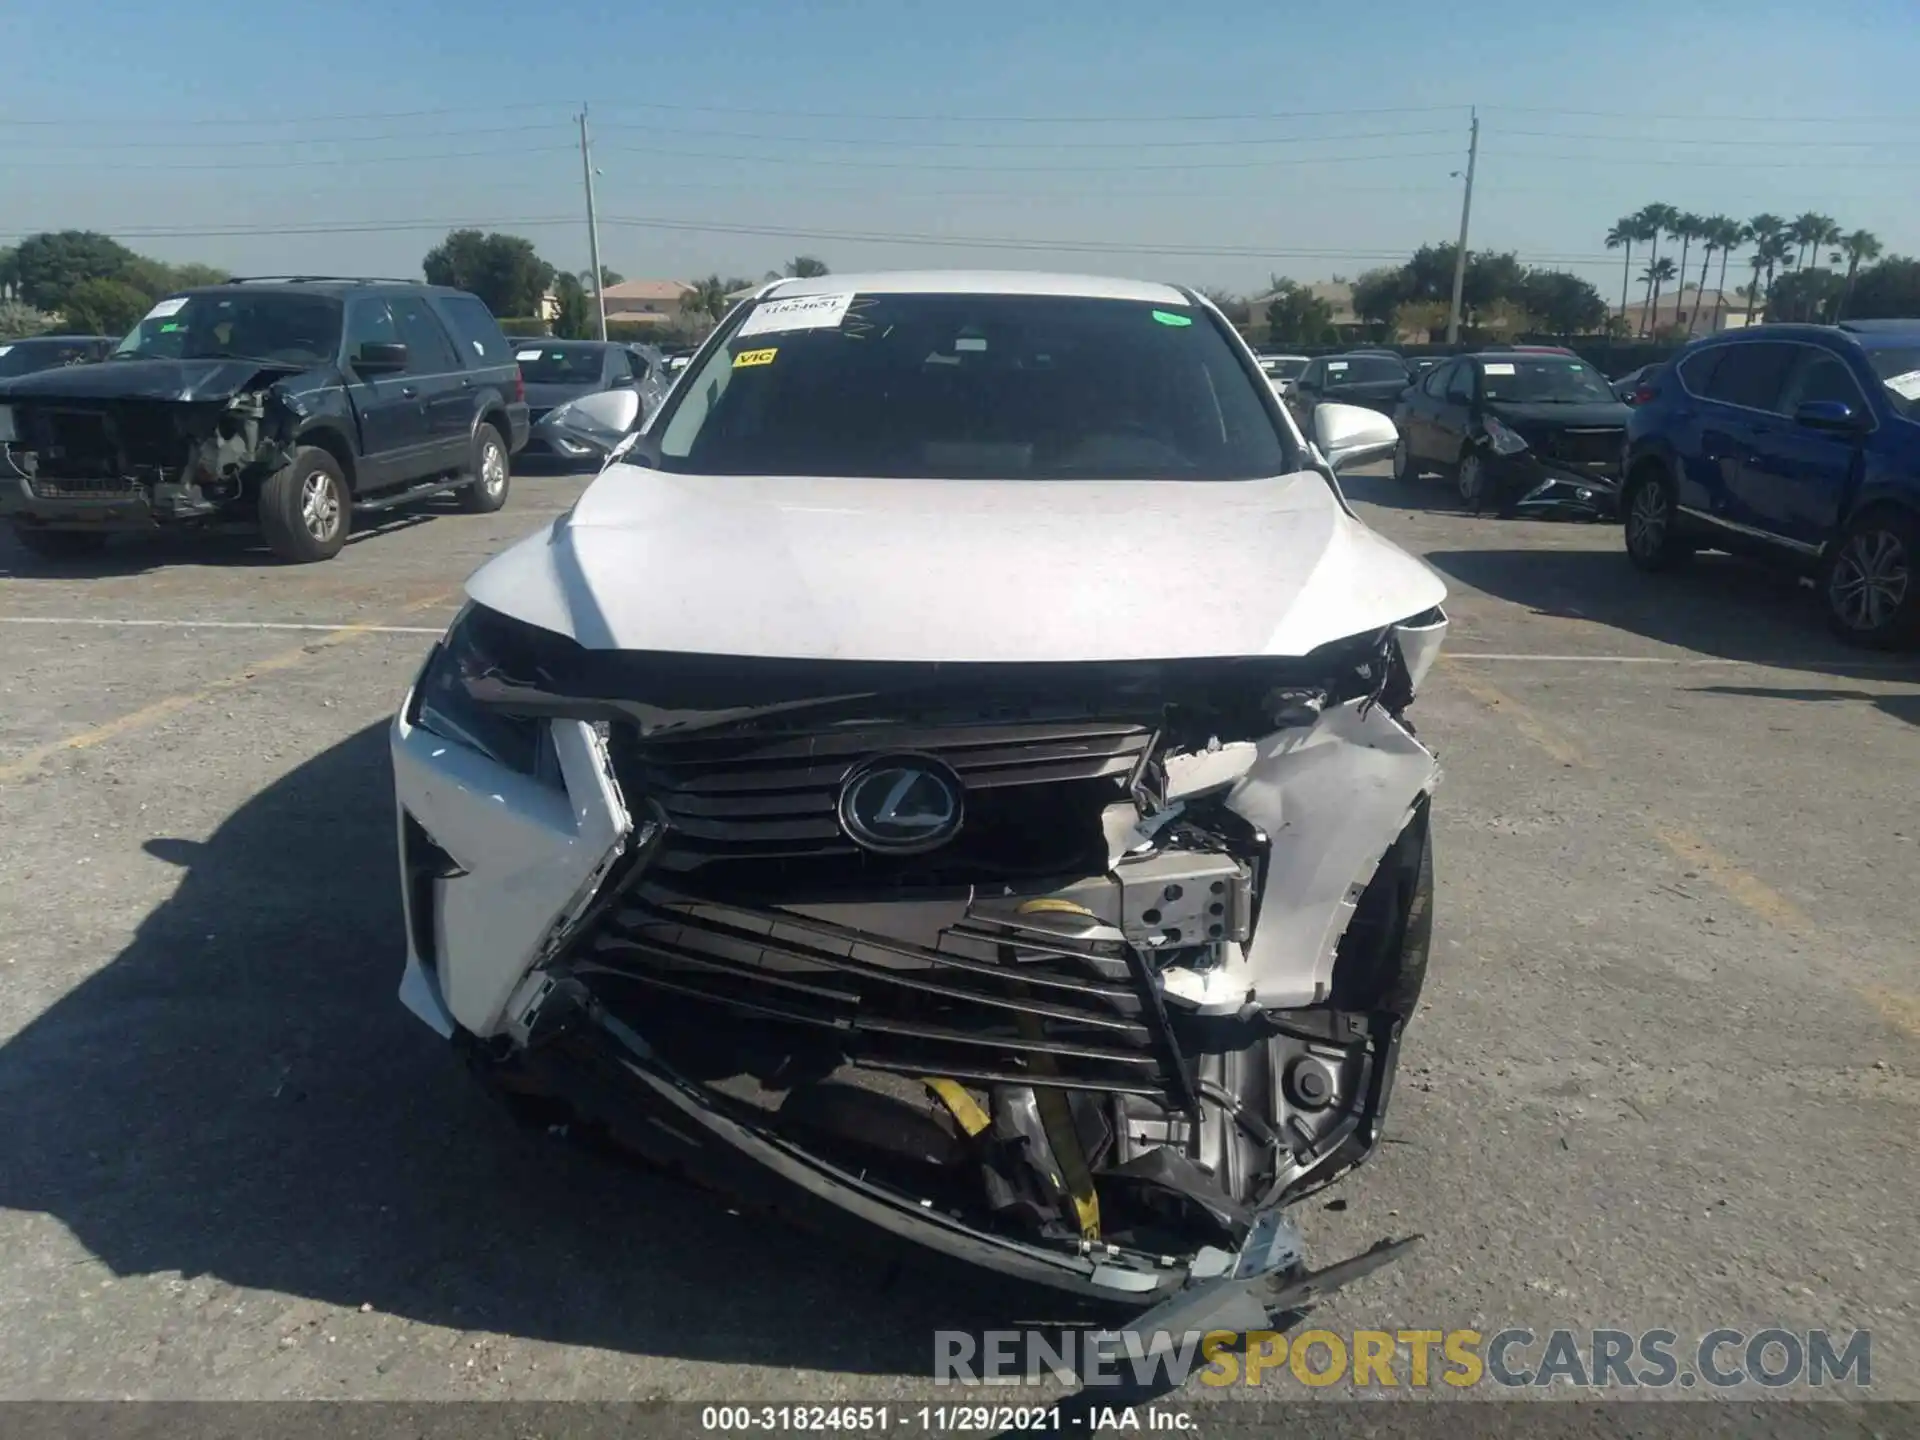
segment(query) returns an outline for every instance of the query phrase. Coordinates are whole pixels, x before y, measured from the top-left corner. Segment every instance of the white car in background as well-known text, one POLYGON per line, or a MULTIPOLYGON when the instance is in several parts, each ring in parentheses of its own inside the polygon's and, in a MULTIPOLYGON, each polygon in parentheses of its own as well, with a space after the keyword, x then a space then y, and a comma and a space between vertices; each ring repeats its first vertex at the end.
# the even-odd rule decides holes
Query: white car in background
POLYGON ((1277 395, 1286 396, 1294 381, 1303 373, 1310 361, 1307 356, 1261 352, 1258 357, 1259 366, 1277 395))
POLYGON ((1323 404, 1310 447, 1269 392, 1252 353, 1204 298, 1171 285, 1027 274, 935 273, 775 281, 729 316, 664 403, 563 517, 482 567, 391 728, 408 944, 403 1002, 543 1121, 562 1113, 765 1206, 839 1216, 1006 1274, 1171 1315, 1252 1318, 1394 1257, 1397 1243, 1305 1281, 1298 1232, 1283 1210, 1355 1166, 1378 1142, 1398 1048, 1428 963, 1432 885, 1428 806, 1438 767, 1403 718, 1444 636, 1443 583, 1350 511, 1333 473, 1395 443, 1385 416, 1323 404))

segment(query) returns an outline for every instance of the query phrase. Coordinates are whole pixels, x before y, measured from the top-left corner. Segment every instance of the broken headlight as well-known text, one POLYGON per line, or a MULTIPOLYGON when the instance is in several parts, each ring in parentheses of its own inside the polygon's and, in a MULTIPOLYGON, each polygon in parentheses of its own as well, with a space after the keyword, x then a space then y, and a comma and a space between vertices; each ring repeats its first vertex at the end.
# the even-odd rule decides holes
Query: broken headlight
POLYGON ((470 686, 496 672, 506 630, 518 623, 471 602, 460 613, 432 653, 416 686, 410 722, 444 739, 467 746, 520 773, 533 775, 541 771, 544 740, 542 721, 529 717, 508 715, 475 701, 470 686))

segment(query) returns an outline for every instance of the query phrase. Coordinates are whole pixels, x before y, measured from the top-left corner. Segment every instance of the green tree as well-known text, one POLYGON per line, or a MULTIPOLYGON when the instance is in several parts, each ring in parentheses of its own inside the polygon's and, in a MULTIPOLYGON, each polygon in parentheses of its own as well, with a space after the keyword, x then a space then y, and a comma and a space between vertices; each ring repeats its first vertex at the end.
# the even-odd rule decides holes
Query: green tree
POLYGON ((579 276, 569 273, 561 273, 556 278, 553 287, 558 310, 552 323, 553 332, 556 337, 574 339, 597 338, 597 314, 592 312, 586 289, 579 276))
POLYGON ((41 310, 64 311, 69 294, 81 283, 91 280, 121 280, 140 257, 112 238, 95 232, 67 231, 31 235, 15 248, 13 266, 20 300, 41 310))
POLYGON ((1360 275, 1353 283, 1351 303, 1355 314, 1362 320, 1382 331, 1391 325, 1400 306, 1412 300, 1435 298, 1414 295, 1408 267, 1378 267, 1360 275))
POLYGON ((1652 274, 1658 267, 1658 246, 1662 234, 1670 231, 1679 218, 1675 207, 1662 203, 1654 203, 1643 207, 1634 217, 1641 239, 1650 245, 1647 268, 1640 277, 1646 284, 1645 297, 1646 311, 1643 317, 1643 333, 1650 333, 1657 318, 1652 274))
POLYGON ((0 302, 0 341, 24 338, 46 333, 54 329, 57 322, 57 316, 36 309, 21 302, 8 300, 0 302))
POLYGON ((1807 266, 1786 271, 1767 292, 1765 318, 1769 321, 1810 321, 1837 302, 1845 284, 1836 271, 1815 266, 1807 266))
POLYGON ((1721 311, 1726 292, 1726 273, 1732 251, 1748 241, 1747 226, 1727 216, 1714 216, 1707 222, 1720 256, 1720 269, 1714 311, 1709 330, 1718 330, 1721 311))
POLYGON ((1920 315, 1920 260, 1896 255, 1862 268, 1858 273, 1856 286, 1848 304, 1848 314, 1854 318, 1890 318, 1920 315))
POLYGON ((117 336, 125 335, 136 325, 152 304, 152 297, 125 280, 113 279, 87 279, 69 289, 63 305, 66 327, 73 332, 117 336))
POLYGON ((539 257, 531 240, 496 232, 484 235, 476 229, 455 230, 423 258, 423 270, 429 283, 464 289, 478 296, 498 317, 536 314, 555 276, 554 268, 539 257))
POLYGON ((1324 299, 1314 295, 1308 287, 1288 279, 1273 279, 1265 310, 1270 343, 1313 345, 1332 343, 1336 336, 1331 305, 1324 299))
POLYGON ((1795 219, 1786 231, 1796 248, 1795 267, 1804 268, 1809 262, 1809 256, 1817 260, 1817 252, 1824 247, 1838 242, 1841 233, 1834 219, 1816 212, 1806 212, 1795 219))
POLYGON ((788 262, 785 273, 789 278, 815 278, 827 276, 830 272, 828 266, 817 257, 801 255, 788 262))
POLYGON ((1835 256, 1835 264, 1844 256, 1846 267, 1842 293, 1835 305, 1833 317, 1836 321, 1845 317, 1850 307, 1859 269, 1862 264, 1871 264, 1879 258, 1883 250, 1882 242, 1870 231, 1859 229, 1840 239, 1840 253, 1835 256))
POLYGON ((1245 298, 1223 290, 1211 290, 1202 292, 1221 312, 1230 324, 1237 326, 1248 324, 1251 317, 1251 306, 1249 301, 1245 298))
POLYGON ((0 247, 0 301, 9 301, 14 300, 18 282, 17 269, 17 253, 14 247, 0 247))
POLYGON ((1700 237, 1704 221, 1700 216, 1691 212, 1682 212, 1673 218, 1668 228, 1668 238, 1679 241, 1682 247, 1678 270, 1681 283, 1675 297, 1676 301, 1675 323, 1683 324, 1680 312, 1684 299, 1685 279, 1690 248, 1693 241, 1700 237))
POLYGON ((1627 306, 1633 244, 1640 239, 1640 231, 1635 217, 1627 216, 1620 219, 1610 228, 1605 238, 1605 247, 1610 250, 1620 248, 1624 250, 1620 309, 1623 316, 1627 306))
POLYGON ((1605 328, 1609 309, 1600 293, 1592 284, 1568 272, 1551 270, 1532 270, 1524 277, 1515 298, 1522 309, 1537 318, 1547 331, 1564 339, 1577 335, 1599 333, 1605 328))
MULTIPOLYGON (((1640 277, 1647 287, 1649 316, 1657 316, 1660 292, 1664 284, 1676 278, 1678 271, 1670 258, 1651 261, 1640 277)), ((1657 333, 1657 325, 1652 325, 1648 333, 1657 333)))

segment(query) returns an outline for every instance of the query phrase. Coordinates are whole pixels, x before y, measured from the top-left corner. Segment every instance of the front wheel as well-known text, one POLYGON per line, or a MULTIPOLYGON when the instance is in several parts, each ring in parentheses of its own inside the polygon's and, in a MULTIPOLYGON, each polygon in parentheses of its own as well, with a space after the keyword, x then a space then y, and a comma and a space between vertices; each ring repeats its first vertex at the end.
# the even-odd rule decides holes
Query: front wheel
POLYGON ((1403 432, 1396 441, 1393 459, 1393 474, 1396 481, 1409 482, 1417 480, 1422 472, 1412 456, 1407 438, 1403 432))
POLYGON ((475 436, 473 467, 474 481, 458 491, 462 509, 470 513, 495 513, 506 503, 510 480, 507 447, 498 430, 483 422, 475 436))
POLYGON ((1901 512, 1883 509, 1860 516, 1848 526, 1823 570, 1821 590, 1830 625, 1841 638, 1854 643, 1880 649, 1908 643, 1920 632, 1920 580, 1913 571, 1920 554, 1920 526, 1901 512))
POLYGON ((1456 486, 1461 501, 1477 513, 1483 504, 1486 482, 1485 470, 1481 457, 1477 451, 1468 448, 1461 456, 1456 467, 1456 486))
POLYGON ((296 449, 292 461, 267 479, 261 487, 258 505, 261 531, 270 550, 281 559, 295 563, 310 563, 333 559, 345 545, 351 522, 351 498, 338 462, 324 448, 303 445, 296 449))
POLYGON ((1624 522, 1625 546, 1630 563, 1642 571, 1655 572, 1672 568, 1691 556, 1693 550, 1678 533, 1676 508, 1671 487, 1665 476, 1648 466, 1631 476, 1620 499, 1624 522))

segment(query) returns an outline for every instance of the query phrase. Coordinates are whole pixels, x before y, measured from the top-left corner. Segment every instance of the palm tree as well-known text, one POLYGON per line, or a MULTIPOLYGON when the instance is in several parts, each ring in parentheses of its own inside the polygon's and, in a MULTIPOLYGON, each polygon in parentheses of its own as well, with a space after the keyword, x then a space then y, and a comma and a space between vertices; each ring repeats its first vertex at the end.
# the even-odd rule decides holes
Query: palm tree
POLYGON ((1805 212, 1786 229, 1788 235, 1797 248, 1795 262, 1796 268, 1805 268, 1810 250, 1816 259, 1819 248, 1838 239, 1838 227, 1832 219, 1817 212, 1805 212))
POLYGON ((1680 312, 1684 299, 1685 278, 1689 251, 1692 241, 1700 236, 1703 219, 1693 212, 1682 212, 1671 219, 1668 226, 1668 238, 1680 241, 1683 245, 1678 273, 1682 282, 1675 295, 1676 315, 1676 324, 1680 322, 1680 312))
POLYGON ((801 255, 789 262, 786 268, 787 276, 795 278, 815 278, 829 275, 829 268, 824 262, 813 256, 801 255))
MULTIPOLYGON (((1661 203, 1653 203, 1643 207, 1635 216, 1640 239, 1650 244, 1648 272, 1657 264, 1659 237, 1679 218, 1675 207, 1661 203)), ((1647 310, 1643 316, 1643 333, 1651 334, 1653 329, 1653 283, 1648 274, 1644 272, 1641 278, 1646 282, 1647 310)))
POLYGON ((1766 241, 1762 240, 1748 260, 1753 273, 1751 283, 1746 287, 1747 307, 1746 319, 1749 326, 1753 324, 1755 303, 1762 290, 1762 275, 1770 263, 1766 247, 1766 241))
POLYGON ((1711 329, 1717 331, 1725 292, 1727 267, 1732 250, 1747 242, 1750 237, 1746 225, 1729 217, 1716 215, 1710 222, 1721 256, 1718 286, 1711 329))
MULTIPOLYGON (((1649 264, 1641 278, 1646 282, 1650 299, 1649 315, 1656 315, 1661 287, 1667 282, 1674 280, 1679 273, 1671 259, 1667 258, 1649 264)), ((1649 334, 1657 337, 1657 325, 1649 330, 1649 334)))
POLYGON ((1777 232, 1765 238, 1760 244, 1760 248, 1766 259, 1767 300, 1770 304, 1776 266, 1786 269, 1793 268, 1795 263, 1789 236, 1786 232, 1777 232))
POLYGON ((1690 336, 1698 319, 1701 300, 1704 294, 1713 254, 1721 247, 1720 217, 1698 217, 1696 232, 1703 245, 1703 261, 1699 280, 1696 286, 1695 305, 1685 321, 1690 336))
POLYGON ((1624 248, 1621 311, 1623 317, 1627 306, 1633 244, 1641 238, 1635 216, 1626 216, 1617 221, 1606 234, 1605 243, 1607 249, 1624 248))
POLYGON ((692 289, 684 295, 681 304, 682 311, 697 315, 703 315, 716 322, 723 317, 728 308, 726 298, 729 291, 728 283, 717 274, 711 274, 707 277, 691 282, 692 289))
POLYGON ((1839 241, 1841 252, 1833 257, 1836 265, 1844 255, 1846 266, 1843 291, 1836 304, 1834 317, 1836 321, 1842 318, 1851 299, 1857 271, 1862 263, 1870 264, 1879 258, 1883 250, 1882 242, 1868 230, 1860 229, 1845 236, 1839 241))

